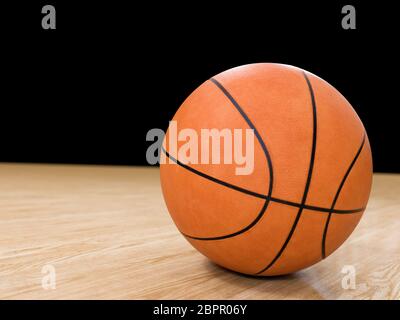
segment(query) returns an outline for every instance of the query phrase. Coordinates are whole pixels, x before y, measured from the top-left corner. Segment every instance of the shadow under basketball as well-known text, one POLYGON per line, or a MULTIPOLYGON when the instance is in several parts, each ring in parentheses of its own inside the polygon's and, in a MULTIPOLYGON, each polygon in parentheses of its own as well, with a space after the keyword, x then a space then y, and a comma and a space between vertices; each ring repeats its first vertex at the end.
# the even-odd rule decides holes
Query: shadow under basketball
MULTIPOLYGON (((253 291, 262 292, 267 294, 266 299, 268 299, 268 294, 271 294, 271 298, 276 296, 278 291, 281 299, 290 298, 293 293, 293 288, 289 284, 296 282, 299 289, 304 290, 315 299, 325 299, 323 295, 308 281, 304 273, 308 271, 301 271, 294 273, 284 275, 268 276, 249 275, 230 270, 214 263, 208 259, 204 258, 203 261, 203 266, 208 273, 226 284, 226 288, 233 286, 236 288, 240 287, 242 289, 240 294, 232 296, 231 298, 250 299, 253 291), (248 294, 245 293, 249 290, 248 294), (287 282, 287 288, 285 285, 287 282)), ((232 292, 237 292, 237 290, 233 290, 232 292)))

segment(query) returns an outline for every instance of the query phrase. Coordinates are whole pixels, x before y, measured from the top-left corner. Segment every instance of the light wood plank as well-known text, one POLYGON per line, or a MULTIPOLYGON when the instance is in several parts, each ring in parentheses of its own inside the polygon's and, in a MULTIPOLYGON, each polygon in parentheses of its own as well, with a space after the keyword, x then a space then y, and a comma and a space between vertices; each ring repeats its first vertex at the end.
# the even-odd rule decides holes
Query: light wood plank
POLYGON ((227 271, 213 264, 191 247, 176 229, 165 207, 160 188, 157 168, 55 165, 0 164, 0 299, 400 299, 400 175, 390 174, 375 174, 371 199, 362 221, 350 238, 339 250, 325 260, 310 268, 292 275, 274 278, 253 278, 227 271), (341 285, 343 275, 340 270, 346 265, 353 265, 356 269, 356 289, 344 290, 341 285), (43 289, 41 284, 43 275, 41 271, 44 265, 53 265, 56 271, 56 289, 43 289))

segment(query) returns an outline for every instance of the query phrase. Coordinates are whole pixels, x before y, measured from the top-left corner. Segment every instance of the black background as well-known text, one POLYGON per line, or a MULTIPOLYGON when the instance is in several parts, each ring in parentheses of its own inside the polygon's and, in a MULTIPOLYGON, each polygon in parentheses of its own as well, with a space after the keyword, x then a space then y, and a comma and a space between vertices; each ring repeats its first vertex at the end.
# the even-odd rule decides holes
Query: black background
POLYGON ((400 305, 400 301, 370 301, 344 300, 328 301, 318 300, 312 301, 290 300, 196 300, 152 300, 92 301, 85 301, 81 300, 71 301, 28 301, 0 301, 0 305, 2 309, 2 314, 9 313, 14 316, 38 316, 42 319, 54 319, 54 314, 59 314, 61 309, 66 318, 72 318, 78 315, 89 318, 98 315, 104 318, 120 318, 128 316, 136 318, 145 319, 179 319, 179 316, 166 315, 158 316, 153 315, 154 308, 161 305, 170 307, 174 306, 185 307, 189 309, 198 310, 198 306, 207 304, 216 305, 247 305, 245 316, 239 315, 210 315, 191 313, 187 312, 183 319, 252 319, 258 319, 262 316, 275 314, 285 318, 304 316, 310 319, 321 319, 321 315, 327 312, 334 318, 342 318, 344 313, 349 317, 379 317, 383 309, 394 314, 400 305))
POLYGON ((184 99, 201 83, 215 74, 234 66, 256 62, 276 62, 294 65, 315 73, 335 86, 353 105, 366 127, 372 146, 375 171, 400 172, 397 113, 399 88, 398 33, 396 10, 389 2, 315 2, 219 2, 218 6, 213 2, 150 2, 142 3, 113 1, 105 2, 52 1, 44 2, 27 1, 1 5, 1 37, 2 67, 0 134, 1 138, 0 161, 15 162, 84 163, 146 165, 145 152, 150 143, 145 140, 147 131, 152 128, 166 129, 168 122, 184 99), (41 9, 44 4, 53 4, 57 11, 57 30, 43 30, 41 26, 41 9), (341 26, 341 7, 346 4, 354 4, 357 14, 357 30, 343 30, 341 26))

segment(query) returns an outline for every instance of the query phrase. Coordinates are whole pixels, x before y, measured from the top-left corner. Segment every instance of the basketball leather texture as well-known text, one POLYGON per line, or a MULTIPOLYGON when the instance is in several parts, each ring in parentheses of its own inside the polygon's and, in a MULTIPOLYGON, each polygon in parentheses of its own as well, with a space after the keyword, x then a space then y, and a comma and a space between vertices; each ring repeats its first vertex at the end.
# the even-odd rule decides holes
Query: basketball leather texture
POLYGON ((168 130, 163 145, 162 160, 171 160, 160 165, 161 185, 167 207, 178 229, 195 248, 214 262, 226 268, 242 273, 256 275, 279 275, 294 272, 312 265, 334 252, 350 235, 358 223, 367 204, 372 182, 372 160, 369 142, 363 124, 350 104, 335 88, 317 76, 296 67, 280 64, 261 63, 241 66, 223 72, 204 82, 187 98, 174 116, 178 129, 191 128, 200 134, 201 128, 232 129, 253 129, 255 134, 254 151, 254 169, 250 175, 235 175, 236 164, 185 164, 180 162, 177 153, 168 149, 168 130))

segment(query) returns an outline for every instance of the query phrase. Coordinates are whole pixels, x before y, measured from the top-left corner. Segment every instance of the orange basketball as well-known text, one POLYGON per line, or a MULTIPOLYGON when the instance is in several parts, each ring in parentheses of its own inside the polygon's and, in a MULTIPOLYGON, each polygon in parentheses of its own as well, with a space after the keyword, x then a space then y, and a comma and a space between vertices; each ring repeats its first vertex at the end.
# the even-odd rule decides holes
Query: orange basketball
MULTIPOLYGON (((174 116, 178 132, 188 127, 200 137, 203 129, 207 128, 220 130, 251 129, 254 134, 254 165, 250 174, 237 174, 237 163, 188 163, 180 160, 179 147, 185 143, 184 139, 179 140, 174 148, 169 147, 171 128, 167 131, 162 148, 160 169, 162 190, 169 211, 178 229, 195 248, 214 262, 226 268, 246 274, 267 276, 286 274, 311 266, 332 253, 346 240, 359 222, 368 201, 372 179, 372 160, 369 142, 362 123, 350 104, 335 88, 317 76, 296 67, 278 64, 262 63, 240 66, 221 73, 203 83, 187 98, 174 116)), ((221 153, 225 150, 222 144, 219 149, 221 153)), ((198 147, 199 154, 206 149, 198 147)))

